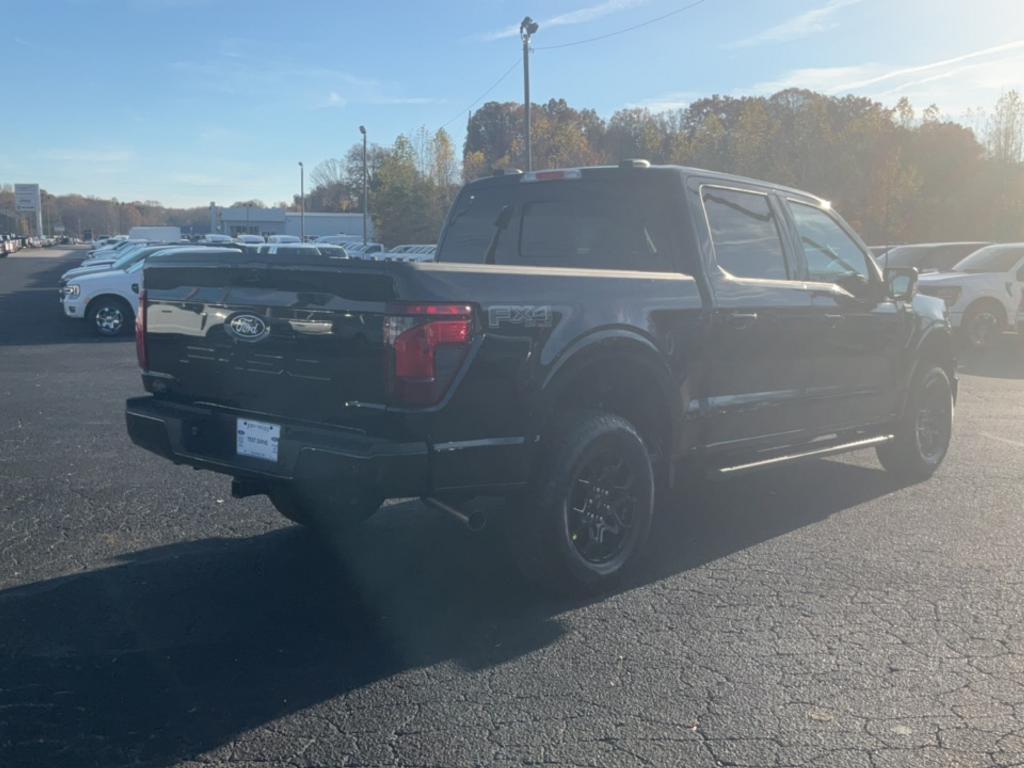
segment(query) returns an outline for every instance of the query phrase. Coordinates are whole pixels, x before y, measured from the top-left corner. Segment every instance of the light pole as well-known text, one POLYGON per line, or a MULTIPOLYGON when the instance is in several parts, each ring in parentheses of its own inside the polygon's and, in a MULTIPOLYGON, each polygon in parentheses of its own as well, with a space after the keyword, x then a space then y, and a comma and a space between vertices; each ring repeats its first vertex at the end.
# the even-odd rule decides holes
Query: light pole
POLYGON ((304 210, 305 206, 304 195, 304 169, 303 162, 300 161, 298 164, 300 168, 300 238, 304 243, 304 210))
POLYGON ((359 130, 363 137, 362 158, 363 175, 362 186, 363 226, 363 243, 365 248, 368 241, 368 225, 367 221, 368 211, 368 198, 367 194, 368 180, 367 157, 367 132, 365 126, 360 125, 359 130))
POLYGON ((527 15, 520 24, 520 33, 523 44, 525 127, 526 171, 532 171, 531 119, 531 109, 529 63, 529 46, 532 35, 538 31, 540 25, 527 15))

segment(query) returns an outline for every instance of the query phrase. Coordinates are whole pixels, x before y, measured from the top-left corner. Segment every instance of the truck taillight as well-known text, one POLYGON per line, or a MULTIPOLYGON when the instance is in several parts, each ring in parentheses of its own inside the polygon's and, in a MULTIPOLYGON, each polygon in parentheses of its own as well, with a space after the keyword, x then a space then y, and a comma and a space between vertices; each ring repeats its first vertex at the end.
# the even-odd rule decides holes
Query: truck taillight
POLYGON ((138 310, 136 314, 135 331, 135 340, 138 365, 143 371, 148 370, 148 354, 146 338, 147 323, 146 319, 147 309, 147 301, 145 289, 139 292, 139 303, 138 310))
POLYGON ((389 306, 384 325, 384 340, 390 352, 388 389, 393 405, 422 406, 437 404, 445 395, 469 348, 473 335, 473 309, 467 305, 445 304, 398 304, 389 306))

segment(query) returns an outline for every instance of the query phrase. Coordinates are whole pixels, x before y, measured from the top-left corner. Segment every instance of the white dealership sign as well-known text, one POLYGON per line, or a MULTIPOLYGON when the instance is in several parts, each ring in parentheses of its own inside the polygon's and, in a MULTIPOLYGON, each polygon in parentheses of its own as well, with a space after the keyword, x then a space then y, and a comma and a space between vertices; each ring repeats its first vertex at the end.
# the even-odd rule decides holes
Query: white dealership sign
POLYGON ((18 212, 33 212, 41 210, 39 184, 15 184, 15 210, 18 212))

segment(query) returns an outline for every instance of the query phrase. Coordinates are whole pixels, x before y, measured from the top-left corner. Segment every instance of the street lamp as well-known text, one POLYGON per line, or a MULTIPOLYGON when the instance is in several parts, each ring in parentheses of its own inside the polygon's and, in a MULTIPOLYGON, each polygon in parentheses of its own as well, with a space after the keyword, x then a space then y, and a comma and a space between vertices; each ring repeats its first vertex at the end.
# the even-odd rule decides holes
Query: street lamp
POLYGON ((367 192, 368 180, 367 157, 367 132, 365 126, 360 125, 359 130, 363 137, 362 158, 363 175, 362 190, 363 216, 363 241, 364 247, 367 245, 368 237, 367 233, 368 229, 367 219, 368 215, 368 199, 367 192))
POLYGON ((540 25, 527 15, 520 24, 520 33, 523 44, 524 84, 525 130, 526 169, 531 172, 532 168, 531 119, 530 79, 529 70, 529 46, 532 35, 538 31, 540 25))
POLYGON ((305 241, 304 232, 304 210, 305 206, 304 193, 304 169, 303 162, 299 161, 298 165, 300 168, 300 238, 303 242, 305 241))

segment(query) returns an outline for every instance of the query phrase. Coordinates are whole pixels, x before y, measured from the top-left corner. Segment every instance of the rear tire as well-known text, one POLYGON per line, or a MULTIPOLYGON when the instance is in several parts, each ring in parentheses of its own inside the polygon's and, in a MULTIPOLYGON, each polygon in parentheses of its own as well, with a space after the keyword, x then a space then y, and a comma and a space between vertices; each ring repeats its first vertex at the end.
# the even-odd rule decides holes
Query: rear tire
POLYGON ((875 452, 884 468, 902 482, 911 483, 928 479, 941 464, 946 455, 951 440, 954 408, 951 382, 947 372, 939 366, 927 364, 914 377, 904 415, 894 431, 894 440, 878 447, 875 452))
POLYGON ((102 337, 110 338, 124 335, 134 322, 134 313, 126 301, 115 296, 96 298, 89 306, 86 317, 94 333, 102 337))
POLYGON ((648 537, 654 514, 654 472, 647 446, 632 424, 617 415, 588 411, 574 413, 553 430, 544 451, 540 473, 529 495, 521 519, 508 521, 521 529, 516 541, 518 560, 526 576, 558 592, 590 593, 610 588, 630 569, 648 537))

